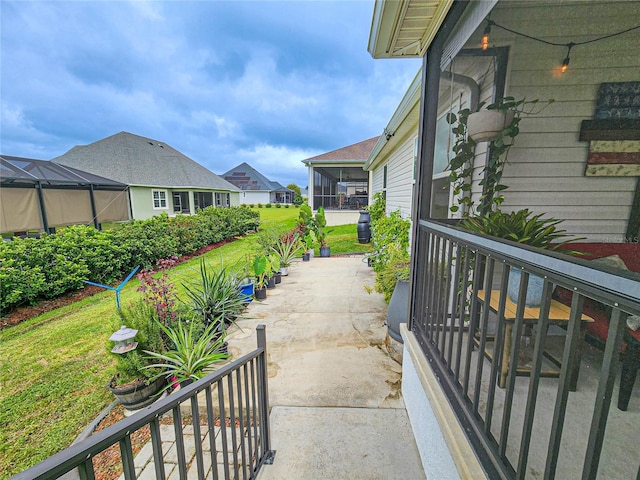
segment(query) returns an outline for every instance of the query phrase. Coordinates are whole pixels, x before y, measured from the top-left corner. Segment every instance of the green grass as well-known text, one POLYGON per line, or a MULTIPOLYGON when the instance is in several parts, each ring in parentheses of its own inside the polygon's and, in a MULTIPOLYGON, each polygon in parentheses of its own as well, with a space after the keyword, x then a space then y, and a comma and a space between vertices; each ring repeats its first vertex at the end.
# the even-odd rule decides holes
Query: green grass
MULTIPOLYGON (((113 361, 106 352, 105 345, 118 322, 113 291, 106 291, 0 331, 0 437, 0 479, 12 476, 67 447, 75 438, 114 398, 106 386, 113 373, 113 361)), ((208 264, 217 265, 222 261, 227 265, 243 261, 257 248, 258 235, 253 234, 204 254, 208 264)), ((333 254, 369 251, 371 246, 358 244, 356 225, 329 227, 327 238, 333 254)), ((265 227, 274 226, 280 230, 292 229, 297 223, 298 208, 260 208, 261 219, 265 227)), ((199 258, 194 258, 169 270, 171 280, 176 286, 180 295, 183 291, 182 284, 197 275, 199 258)), ((138 282, 135 278, 123 290, 121 295, 123 304, 137 297, 138 282)))

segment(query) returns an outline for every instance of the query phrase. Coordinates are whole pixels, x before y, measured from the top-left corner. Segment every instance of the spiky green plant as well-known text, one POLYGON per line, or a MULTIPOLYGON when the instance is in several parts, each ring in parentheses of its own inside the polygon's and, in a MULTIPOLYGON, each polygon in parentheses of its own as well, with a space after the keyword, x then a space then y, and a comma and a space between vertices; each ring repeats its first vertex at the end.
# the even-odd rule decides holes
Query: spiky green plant
MULTIPOLYGON (((164 376, 168 378, 174 377, 179 383, 188 380, 197 381, 214 370, 213 366, 229 358, 229 354, 224 350, 225 336, 219 334, 218 325, 212 323, 207 326, 202 334, 198 334, 198 327, 196 322, 185 322, 179 321, 168 327, 159 323, 160 327, 173 344, 173 348, 165 352, 156 352, 148 350, 144 350, 146 357, 151 363, 143 368, 148 369, 159 369, 157 373, 150 378, 151 382, 164 376)), ((166 389, 171 386, 167 384, 166 389)))

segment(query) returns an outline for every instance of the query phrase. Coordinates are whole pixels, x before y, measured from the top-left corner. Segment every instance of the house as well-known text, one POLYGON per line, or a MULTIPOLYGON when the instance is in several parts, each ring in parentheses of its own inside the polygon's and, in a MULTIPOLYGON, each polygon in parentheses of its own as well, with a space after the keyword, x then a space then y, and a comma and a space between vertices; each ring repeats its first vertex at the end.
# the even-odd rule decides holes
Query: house
POLYGON ((363 168, 379 137, 375 137, 313 157, 301 161, 308 167, 309 177, 309 187, 313 193, 309 198, 309 205, 315 211, 321 206, 325 209, 327 221, 329 225, 356 223, 359 215, 359 210, 368 205, 370 189, 370 182, 369 173, 363 168))
MULTIPOLYGON (((366 161, 365 168, 371 171, 373 192, 385 191, 388 209, 412 213, 412 267, 407 328, 403 328, 403 394, 427 478, 635 478, 640 473, 635 439, 640 431, 640 405, 637 386, 638 334, 626 320, 640 314, 640 276, 630 270, 640 254, 640 34, 640 6, 637 2, 497 1, 471 2, 444 0, 430 2, 377 0, 375 4, 368 48, 374 58, 423 58, 423 65, 366 161), (573 258, 475 234, 455 227, 451 207, 460 203, 447 181, 453 136, 447 117, 468 109, 473 112, 504 97, 541 101, 527 106, 532 115, 523 115, 503 173, 503 212, 528 208, 536 213, 563 220, 561 228, 583 239, 577 246, 603 249, 622 262, 614 269, 583 258, 573 258), (536 275, 543 279, 543 304, 530 310, 523 306, 528 284, 536 275), (512 269, 524 272, 514 301, 506 293, 512 269), (601 323, 600 350, 585 343, 584 332, 601 323), (561 361, 547 368, 548 347, 557 347, 561 361), (529 352, 531 363, 523 369, 520 352, 529 352), (623 394, 632 397, 627 409, 620 406, 623 394), (560 325, 553 335, 549 325, 560 325)), ((476 205, 483 193, 484 168, 490 154, 488 141, 475 144, 470 194, 476 205)))
POLYGON ((224 173, 221 177, 241 190, 240 199, 240 204, 257 204, 280 203, 292 204, 294 199, 294 192, 278 183, 270 180, 247 163, 244 162, 224 173))
POLYGON ((107 177, 128 185, 130 191, 132 218, 137 219, 145 219, 163 213, 172 216, 176 214, 194 214, 198 208, 210 206, 227 207, 239 204, 239 189, 164 142, 159 141, 125 132, 121 132, 88 145, 74 147, 64 154, 52 160, 57 163, 107 177))
POLYGON ((56 227, 79 224, 94 224, 97 229, 104 222, 127 221, 130 217, 128 185, 73 168, 68 167, 49 161, 4 155, 0 155, 0 167, 2 174, 0 178, 0 233, 25 234, 32 231, 43 232, 52 232, 56 227))

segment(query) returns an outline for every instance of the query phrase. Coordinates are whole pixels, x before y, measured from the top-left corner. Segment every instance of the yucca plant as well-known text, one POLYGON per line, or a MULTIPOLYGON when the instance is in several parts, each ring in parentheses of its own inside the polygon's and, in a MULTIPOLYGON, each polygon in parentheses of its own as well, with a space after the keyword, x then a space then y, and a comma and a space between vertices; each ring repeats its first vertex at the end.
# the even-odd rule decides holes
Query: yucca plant
MULTIPOLYGON (((199 380, 209 373, 214 370, 213 366, 228 359, 229 355, 224 349, 226 337, 219 334, 218 326, 215 322, 208 325, 200 335, 197 322, 188 322, 178 321, 169 327, 159 323, 160 328, 173 343, 173 348, 165 352, 157 352, 144 350, 146 357, 151 363, 144 369, 158 369, 158 372, 149 379, 153 381, 164 376, 168 378, 173 378, 180 383, 199 380)), ((166 389, 171 386, 167 384, 166 389)))
MULTIPOLYGON (((514 212, 506 213, 499 211, 493 211, 477 217, 468 217, 461 221, 460 226, 468 230, 475 232, 509 240, 528 245, 549 250, 556 250, 566 244, 580 239, 567 239, 568 235, 565 230, 559 230, 556 226, 563 221, 552 218, 542 219, 543 214, 534 215, 528 208, 514 212)), ((562 253, 576 253, 564 251, 562 253)))
POLYGON ((220 318, 224 321, 222 328, 226 325, 232 324, 242 313, 245 307, 244 299, 239 289, 239 275, 231 268, 223 266, 217 269, 210 269, 202 258, 200 264, 200 277, 198 282, 192 282, 188 284, 183 284, 187 298, 186 303, 202 318, 206 325, 213 323, 220 318))
POLYGON ((298 255, 302 245, 299 236, 296 232, 292 238, 281 238, 277 241, 275 246, 273 247, 273 251, 278 255, 280 262, 280 267, 289 267, 294 259, 298 255))

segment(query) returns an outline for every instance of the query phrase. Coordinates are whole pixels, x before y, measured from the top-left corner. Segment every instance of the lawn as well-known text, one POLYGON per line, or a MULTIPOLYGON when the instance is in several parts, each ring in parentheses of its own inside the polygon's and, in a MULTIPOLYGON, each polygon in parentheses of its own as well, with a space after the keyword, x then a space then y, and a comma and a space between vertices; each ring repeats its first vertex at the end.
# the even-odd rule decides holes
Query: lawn
MULTIPOLYGON (((0 331, 0 426, 0 478, 6 478, 27 468, 68 446, 75 438, 114 398, 106 386, 112 374, 112 360, 106 352, 109 337, 119 322, 115 309, 114 292, 106 291, 0 331)), ((252 234, 204 254, 208 264, 219 265, 221 261, 228 265, 243 261, 258 247, 259 234, 252 234)), ((370 244, 358 244, 356 225, 328 227, 328 239, 332 255, 370 251, 370 244)), ((295 227, 298 211, 294 208, 260 208, 260 214, 264 228, 274 227, 282 231, 295 227)), ((199 258, 194 258, 169 270, 171 280, 182 293, 181 284, 196 274, 199 258)), ((123 304, 139 295, 136 291, 138 280, 134 278, 123 290, 121 295, 123 304)))

